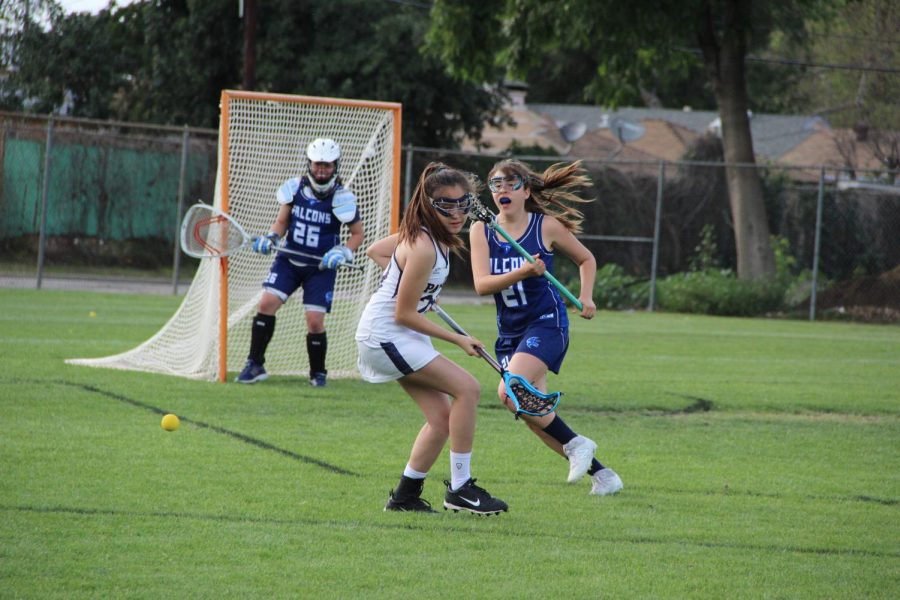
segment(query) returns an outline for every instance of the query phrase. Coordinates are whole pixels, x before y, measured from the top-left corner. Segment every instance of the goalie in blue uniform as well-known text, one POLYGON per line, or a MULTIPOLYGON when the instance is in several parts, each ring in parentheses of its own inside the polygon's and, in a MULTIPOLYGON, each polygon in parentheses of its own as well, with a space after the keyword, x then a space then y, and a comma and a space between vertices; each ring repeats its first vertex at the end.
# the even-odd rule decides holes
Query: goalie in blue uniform
POLYGON ((307 149, 307 175, 286 180, 277 191, 279 211, 269 233, 254 239, 252 250, 261 254, 277 253, 264 284, 264 290, 257 312, 252 321, 251 344, 246 365, 235 381, 242 383, 253 383, 266 379, 268 375, 264 367, 266 350, 275 330, 276 313, 295 291, 302 287, 307 330, 307 349, 310 367, 310 384, 319 387, 326 385, 326 367, 327 341, 324 316, 331 310, 337 270, 341 265, 352 264, 354 253, 363 242, 364 232, 354 194, 343 186, 338 175, 341 154, 339 145, 334 140, 321 138, 310 143, 307 149), (340 242, 341 228, 347 225, 350 235, 345 245, 340 242), (309 258, 277 252, 281 246, 301 253, 309 258))

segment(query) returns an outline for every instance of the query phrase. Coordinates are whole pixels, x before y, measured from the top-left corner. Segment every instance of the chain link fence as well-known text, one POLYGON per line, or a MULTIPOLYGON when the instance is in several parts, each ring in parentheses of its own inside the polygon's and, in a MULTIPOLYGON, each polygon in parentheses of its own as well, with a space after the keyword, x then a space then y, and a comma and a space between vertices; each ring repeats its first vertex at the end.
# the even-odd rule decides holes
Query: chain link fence
MULTIPOLYGON (((171 281, 174 294, 189 280, 196 264, 177 249, 177 233, 184 206, 198 199, 212 201, 217 167, 217 131, 1 113, 2 131, 0 142, 0 277, 25 279, 40 288, 45 277, 159 278, 171 281)), ((900 173, 853 173, 822 166, 742 165, 760 171, 771 233, 779 263, 793 279, 791 304, 797 314, 811 318, 842 314, 869 320, 897 321, 900 309, 900 185, 859 183, 863 179, 897 182, 900 173)), ((672 275, 704 269, 735 269, 736 255, 724 163, 703 160, 639 162, 600 157, 517 156, 539 171, 556 162, 581 158, 594 183, 594 202, 581 206, 586 218, 580 239, 595 255, 605 277, 598 277, 598 287, 620 274, 636 292, 633 300, 641 308, 656 309, 659 283, 672 275)), ((484 178, 499 156, 407 146, 403 154, 403 198, 408 198, 425 164, 439 160, 484 178)), ((471 273, 467 261, 454 258, 451 284, 471 290, 471 273)), ((577 283, 574 268, 561 261, 557 277, 577 283)))
POLYGON ((212 199, 217 166, 217 130, 172 127, 7 113, 0 113, 0 170, 0 273, 7 277, 34 277, 36 287, 41 287, 45 277, 68 276, 170 278, 177 293, 179 281, 189 281, 196 264, 179 252, 176 243, 180 216, 186 204, 197 198, 212 199))

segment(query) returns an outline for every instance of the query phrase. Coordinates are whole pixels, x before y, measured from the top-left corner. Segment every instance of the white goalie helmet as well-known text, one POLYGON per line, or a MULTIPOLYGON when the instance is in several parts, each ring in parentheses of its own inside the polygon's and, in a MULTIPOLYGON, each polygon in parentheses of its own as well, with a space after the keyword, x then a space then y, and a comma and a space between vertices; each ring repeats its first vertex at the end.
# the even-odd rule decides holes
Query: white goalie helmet
POLYGON ((332 191, 338 176, 339 162, 341 155, 340 146, 333 140, 326 138, 319 138, 310 143, 307 148, 308 168, 308 176, 310 184, 317 196, 323 196, 332 191), (315 178, 310 167, 313 162, 330 162, 334 164, 334 170, 330 178, 326 180, 320 180, 315 178))

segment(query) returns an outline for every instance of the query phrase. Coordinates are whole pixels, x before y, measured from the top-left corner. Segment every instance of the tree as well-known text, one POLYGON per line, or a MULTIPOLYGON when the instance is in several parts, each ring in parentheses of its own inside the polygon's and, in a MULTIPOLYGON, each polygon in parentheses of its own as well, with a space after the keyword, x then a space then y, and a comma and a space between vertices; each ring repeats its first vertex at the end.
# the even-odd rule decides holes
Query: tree
POLYGON ((900 7, 894 0, 859 0, 842 5, 833 20, 809 23, 814 42, 811 52, 812 62, 855 67, 823 70, 807 80, 804 86, 815 104, 834 126, 852 130, 853 134, 835 133, 835 142, 848 167, 857 169, 858 146, 866 146, 886 169, 900 170, 900 62, 900 47, 896 34, 900 27, 900 7))
POLYGON ((427 49, 441 59, 451 71, 472 81, 495 82, 510 75, 520 77, 529 69, 537 68, 548 54, 562 49, 586 53, 598 64, 591 79, 584 82, 585 94, 599 103, 613 106, 640 93, 641 86, 666 70, 688 70, 693 50, 702 56, 706 81, 712 91, 721 118, 724 155, 728 164, 727 181, 734 225, 739 277, 748 279, 772 276, 775 267, 759 174, 755 169, 738 166, 755 163, 748 117, 749 103, 744 59, 752 49, 765 47, 773 29, 802 34, 803 15, 818 11, 827 0, 800 0, 786 4, 775 0, 686 0, 682 2, 635 1, 624 3, 607 0, 518 0, 495 4, 478 0, 434 0, 427 49))
POLYGON ((450 75, 436 58, 422 55, 419 50, 428 28, 428 11, 416 6, 364 0, 333 0, 329 2, 274 0, 261 4, 257 76, 260 89, 300 94, 370 99, 403 103, 404 142, 431 147, 456 147, 465 136, 478 138, 486 122, 498 120, 503 98, 497 93, 450 75))
MULTIPOLYGON (((220 90, 241 87, 244 73, 244 27, 234 0, 142 0, 123 7, 113 6, 94 15, 56 13, 47 27, 9 33, 8 40, 16 43, 16 51, 4 55, 3 64, 13 75, 0 83, 8 94, 0 94, 0 107, 22 110, 24 97, 31 98, 30 110, 47 113, 58 109, 65 97, 71 98, 76 116, 169 124, 217 127, 220 90)), ((437 147, 456 147, 465 136, 477 139, 486 122, 503 123, 501 94, 449 75, 437 58, 424 56, 419 51, 428 27, 427 10, 417 5, 361 0, 272 0, 257 2, 256 89, 284 93, 402 102, 404 142, 437 147)))

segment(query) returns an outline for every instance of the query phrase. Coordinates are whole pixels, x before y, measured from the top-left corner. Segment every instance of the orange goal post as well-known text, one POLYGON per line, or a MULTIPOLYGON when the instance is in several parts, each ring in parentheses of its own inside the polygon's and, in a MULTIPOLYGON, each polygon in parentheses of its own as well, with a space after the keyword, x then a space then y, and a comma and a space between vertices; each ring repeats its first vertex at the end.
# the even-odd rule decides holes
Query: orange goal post
MULTIPOLYGON (((218 170, 213 205, 236 219, 252 235, 267 233, 277 213, 276 189, 286 180, 306 173, 306 147, 314 138, 329 137, 341 146, 340 178, 356 195, 365 232, 365 241, 357 254, 363 270, 341 269, 338 274, 332 311, 326 318, 329 343, 328 362, 329 377, 357 377, 354 331, 364 306, 377 285, 382 271, 362 254, 366 245, 398 230, 400 213, 400 167, 402 106, 398 103, 225 90, 221 96, 218 170)), ((226 381, 228 371, 239 371, 249 350, 251 324, 272 259, 246 250, 223 258, 203 259, 179 309, 155 336, 130 351, 108 357, 67 360, 72 364, 162 373, 198 379, 226 381)), ((302 290, 298 290, 279 312, 275 335, 267 351, 266 369, 270 374, 306 376, 308 372, 305 317, 302 306, 302 290)))

